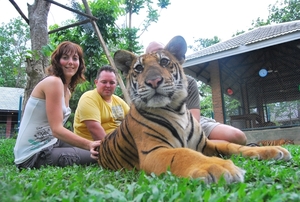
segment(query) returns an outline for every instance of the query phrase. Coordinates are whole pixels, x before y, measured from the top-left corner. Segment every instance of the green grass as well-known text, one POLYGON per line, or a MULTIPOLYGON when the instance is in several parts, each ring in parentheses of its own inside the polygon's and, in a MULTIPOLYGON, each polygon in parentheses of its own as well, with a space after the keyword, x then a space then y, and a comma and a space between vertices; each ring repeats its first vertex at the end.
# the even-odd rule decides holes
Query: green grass
POLYGON ((200 180, 194 179, 178 178, 169 173, 160 176, 150 175, 146 175, 142 172, 126 171, 119 171, 115 172, 102 169, 95 165, 87 167, 80 166, 76 166, 64 168, 52 167, 47 167, 37 170, 28 170, 18 171, 13 162, 13 148, 15 141, 14 139, 0 139, 0 202, 23 201, 74 201, 78 202, 109 201, 208 201, 216 202, 221 201, 237 201, 248 202, 272 201, 276 202, 289 201, 300 201, 300 149, 299 145, 294 145, 284 146, 293 154, 293 160, 288 162, 276 161, 262 161, 246 159, 239 157, 230 158, 239 166, 246 170, 245 183, 236 183, 228 185, 221 180, 219 183, 207 185, 200 180))

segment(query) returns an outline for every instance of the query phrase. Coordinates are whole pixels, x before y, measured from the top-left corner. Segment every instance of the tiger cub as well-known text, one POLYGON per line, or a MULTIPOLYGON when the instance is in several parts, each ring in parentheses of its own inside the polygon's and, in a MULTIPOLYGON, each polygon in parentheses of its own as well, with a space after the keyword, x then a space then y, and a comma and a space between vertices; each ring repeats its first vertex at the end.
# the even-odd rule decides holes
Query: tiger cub
POLYGON ((281 147, 250 147, 238 145, 230 143, 215 143, 207 139, 202 130, 200 125, 187 109, 185 101, 188 93, 187 91, 188 83, 182 67, 184 61, 187 48, 187 44, 183 37, 177 35, 169 42, 163 50, 159 50, 148 54, 137 56, 130 52, 123 50, 117 51, 114 55, 114 60, 117 68, 127 75, 127 87, 132 102, 130 107, 130 111, 121 124, 116 130, 104 138, 99 148, 99 155, 98 162, 101 167, 113 170, 126 169, 130 169, 143 170, 147 173, 154 173, 158 175, 165 172, 169 169, 173 174, 182 177, 200 178, 208 183, 217 182, 223 176, 228 183, 237 182, 242 182, 244 179, 245 171, 233 164, 232 160, 226 160, 216 156, 229 156, 234 154, 252 158, 263 159, 290 160, 291 156, 287 150, 281 147))

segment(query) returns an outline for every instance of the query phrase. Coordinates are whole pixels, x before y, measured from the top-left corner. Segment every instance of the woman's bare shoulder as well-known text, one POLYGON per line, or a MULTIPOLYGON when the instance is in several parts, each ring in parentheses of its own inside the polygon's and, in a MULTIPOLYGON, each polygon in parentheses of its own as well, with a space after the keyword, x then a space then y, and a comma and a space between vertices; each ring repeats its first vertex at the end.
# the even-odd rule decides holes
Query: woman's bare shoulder
POLYGON ((43 82, 49 84, 62 84, 62 82, 61 78, 60 78, 56 76, 48 76, 44 78, 41 82, 43 82))
POLYGON ((44 91, 51 90, 52 92, 55 91, 61 91, 62 88, 63 90, 63 83, 61 79, 61 78, 54 76, 50 76, 46 77, 42 82, 43 82, 42 85, 42 89, 43 87, 44 91))
POLYGON ((39 82, 34 89, 31 96, 43 99, 45 99, 45 94, 47 94, 47 92, 56 91, 57 93, 60 92, 63 87, 63 85, 62 81, 59 77, 53 76, 48 76, 39 82))

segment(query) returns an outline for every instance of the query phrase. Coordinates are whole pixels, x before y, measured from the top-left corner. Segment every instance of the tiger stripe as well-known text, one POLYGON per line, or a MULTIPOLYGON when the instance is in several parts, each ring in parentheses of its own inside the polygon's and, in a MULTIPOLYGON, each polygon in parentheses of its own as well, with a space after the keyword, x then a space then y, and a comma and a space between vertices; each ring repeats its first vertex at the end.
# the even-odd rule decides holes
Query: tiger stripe
POLYGON ((275 140, 262 140, 257 142, 258 145, 263 146, 279 146, 289 144, 294 144, 294 141, 293 140, 285 139, 277 139, 275 140))

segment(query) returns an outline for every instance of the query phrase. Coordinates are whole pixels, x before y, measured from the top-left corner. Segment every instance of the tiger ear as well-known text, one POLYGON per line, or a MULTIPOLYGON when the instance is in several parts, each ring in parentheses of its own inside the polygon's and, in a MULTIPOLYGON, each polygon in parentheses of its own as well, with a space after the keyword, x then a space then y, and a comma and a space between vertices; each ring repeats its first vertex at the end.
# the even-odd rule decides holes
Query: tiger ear
POLYGON ((176 59, 181 63, 179 64, 183 64, 185 60, 185 56, 187 49, 187 44, 185 40, 182 36, 174 36, 170 41, 165 47, 164 49, 166 50, 176 57, 176 59))
POLYGON ((125 77, 127 75, 130 69, 130 67, 133 61, 136 57, 134 54, 128 51, 124 50, 119 50, 115 52, 114 57, 114 61, 117 69, 119 69, 125 77))

